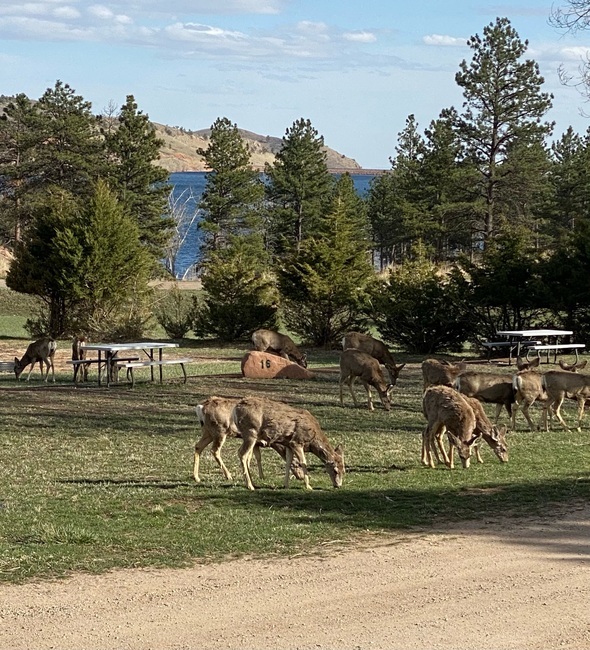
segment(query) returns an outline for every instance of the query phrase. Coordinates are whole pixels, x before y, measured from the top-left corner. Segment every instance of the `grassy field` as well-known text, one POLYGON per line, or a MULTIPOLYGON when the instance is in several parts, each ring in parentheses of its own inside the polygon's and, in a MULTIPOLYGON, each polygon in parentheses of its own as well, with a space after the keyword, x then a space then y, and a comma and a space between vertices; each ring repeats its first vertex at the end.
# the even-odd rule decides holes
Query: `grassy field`
MULTIPOLYGON (((262 555, 308 553, 329 544, 452 521, 512 516, 547 514, 590 496, 590 439, 587 427, 581 432, 530 433, 521 418, 518 432, 509 433, 510 461, 502 466, 488 447, 483 447, 484 465, 473 464, 469 470, 426 469, 420 466, 420 441, 422 428, 420 359, 398 353, 395 360, 408 361, 395 390, 392 411, 355 409, 346 394, 345 409, 339 406, 337 377, 338 353, 309 349, 310 366, 317 376, 311 381, 245 380, 239 373, 240 360, 248 346, 216 347, 187 338, 176 353, 196 359, 189 367, 189 381, 184 385, 176 368, 165 368, 166 383, 152 384, 139 374, 133 391, 124 383, 100 390, 94 382, 75 388, 66 362, 69 342, 60 342, 55 385, 41 383, 37 369, 28 384, 7 373, 0 373, 0 580, 15 582, 63 576, 75 571, 100 572, 116 567, 181 566, 197 561, 212 561, 243 554, 262 555), (309 456, 313 492, 304 492, 301 483, 293 480, 289 490, 282 489, 283 472, 279 456, 270 450, 262 453, 266 476, 253 494, 244 488, 237 461, 237 442, 229 439, 222 455, 235 479, 227 483, 207 450, 201 458, 201 485, 192 481, 192 453, 199 434, 194 406, 210 395, 232 396, 263 395, 307 408, 318 418, 331 442, 344 444, 347 472, 343 488, 335 491, 315 456, 309 456)), ((27 314, 10 313, 0 289, 0 361, 23 352, 28 341, 18 333, 27 314)), ((574 407, 566 407, 565 417, 573 422, 574 407)), ((490 370, 486 363, 472 367, 490 370)))

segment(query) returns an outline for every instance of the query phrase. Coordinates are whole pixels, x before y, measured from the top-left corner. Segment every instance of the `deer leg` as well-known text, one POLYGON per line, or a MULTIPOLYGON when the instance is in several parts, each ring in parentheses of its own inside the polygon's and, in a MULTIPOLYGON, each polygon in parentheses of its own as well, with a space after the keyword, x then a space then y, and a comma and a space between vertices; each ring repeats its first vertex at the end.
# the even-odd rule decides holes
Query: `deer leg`
POLYGON ((531 431, 536 431, 540 429, 539 425, 535 426, 530 416, 529 409, 533 402, 525 401, 522 410, 524 416, 528 424, 531 431))
POLYGON ((306 490, 312 490, 312 486, 310 485, 309 478, 304 451, 301 446, 297 446, 293 448, 287 447, 287 453, 291 452, 292 456, 291 461, 288 465, 288 470, 291 466, 293 459, 293 455, 298 462, 301 470, 303 474, 303 479, 306 490))
POLYGON ((577 399, 578 405, 578 425, 577 429, 580 433, 581 431, 581 426, 584 415, 585 405, 585 399, 582 395, 578 395, 577 399))
POLYGON ((566 430, 570 431, 570 430, 563 418, 561 414, 561 407, 563 403, 565 395, 563 393, 555 402, 556 405, 554 409, 555 414, 559 421, 566 430))
POLYGON ((241 446, 238 451, 238 455, 242 466, 244 480, 247 488, 251 490, 255 489, 251 479, 250 470, 249 468, 252 455, 257 439, 256 434, 252 435, 246 435, 241 446))
POLYGON ((474 450, 476 457, 478 463, 483 464, 483 460, 481 456, 480 448, 480 444, 476 443, 474 446, 474 450))
POLYGON ((429 436, 429 428, 427 424, 422 434, 421 463, 425 466, 430 466, 430 459, 429 436))
POLYGON ((211 451, 214 458, 221 469, 224 475, 227 480, 232 480, 232 476, 231 474, 225 465, 221 457, 221 449, 225 441, 226 436, 224 435, 214 439, 212 449, 211 451))
POLYGON ((343 377, 340 377, 339 384, 340 399, 340 403, 342 407, 344 406, 343 399, 343 384, 345 380, 343 377))
POLYGON ((253 454, 256 460, 257 464, 258 471, 259 477, 262 481, 264 478, 264 476, 262 463, 260 446, 256 444, 253 450, 253 454))
POLYGON ((353 384, 355 383, 356 377, 349 377, 348 384, 349 388, 355 407, 358 407, 358 403, 353 389, 353 384))
MULTIPOLYGON (((499 420, 501 413, 503 405, 504 404, 496 404, 496 410, 494 424, 497 424, 499 420)), ((506 408, 508 409, 508 405, 506 408)), ((510 413, 509 411, 509 415, 510 417, 510 413)))
POLYGON ((442 441, 444 435, 446 431, 446 427, 439 423, 438 427, 435 431, 434 441, 442 459, 443 463, 447 466, 452 468, 452 446, 450 447, 451 455, 447 454, 446 450, 442 441))
POLYGON ((374 410, 373 402, 372 401, 371 388, 369 384, 365 381, 361 380, 365 388, 367 393, 368 407, 369 410, 372 411, 374 410))
POLYGON ((292 448, 286 446, 285 451, 285 461, 286 463, 284 479, 284 487, 287 489, 289 486, 291 470, 291 466, 293 461, 294 454, 292 448))
POLYGON ((212 440, 211 436, 207 433, 204 433, 199 440, 195 443, 194 458, 193 475, 196 482, 200 482, 199 470, 200 456, 202 452, 208 445, 212 440))

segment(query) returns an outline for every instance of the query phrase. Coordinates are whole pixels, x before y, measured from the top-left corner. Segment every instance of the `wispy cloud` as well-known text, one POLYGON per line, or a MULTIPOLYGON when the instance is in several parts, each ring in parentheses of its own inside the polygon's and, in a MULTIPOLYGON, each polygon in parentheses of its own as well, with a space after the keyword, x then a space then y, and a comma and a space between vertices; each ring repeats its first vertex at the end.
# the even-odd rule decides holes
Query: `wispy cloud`
POLYGON ((455 37, 447 35, 433 34, 425 35, 422 40, 423 40, 424 44, 431 46, 465 46, 467 42, 468 38, 455 37))
POLYGON ((343 39, 349 41, 359 43, 372 43, 377 41, 377 37, 374 33, 367 31, 355 31, 353 32, 346 32, 342 34, 343 39))

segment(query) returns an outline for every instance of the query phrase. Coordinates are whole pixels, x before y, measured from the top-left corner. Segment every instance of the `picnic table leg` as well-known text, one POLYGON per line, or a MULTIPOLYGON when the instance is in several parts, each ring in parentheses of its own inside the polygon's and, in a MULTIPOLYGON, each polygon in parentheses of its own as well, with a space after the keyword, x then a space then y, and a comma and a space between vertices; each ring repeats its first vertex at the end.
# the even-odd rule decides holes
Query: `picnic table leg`
POLYGON ((102 359, 101 350, 98 350, 98 385, 100 388, 101 384, 101 368, 102 362, 101 364, 102 359))
POLYGON ((159 379, 161 385, 163 382, 163 370, 162 363, 163 353, 162 348, 159 348, 159 359, 160 363, 159 368, 159 379))

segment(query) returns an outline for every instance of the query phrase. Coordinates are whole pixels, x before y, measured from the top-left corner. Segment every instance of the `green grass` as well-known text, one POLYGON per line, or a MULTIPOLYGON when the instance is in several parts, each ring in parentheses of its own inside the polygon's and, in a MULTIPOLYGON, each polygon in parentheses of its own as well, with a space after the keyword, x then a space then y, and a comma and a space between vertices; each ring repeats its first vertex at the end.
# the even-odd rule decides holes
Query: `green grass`
MULTIPOLYGON (((162 386, 139 380, 133 391, 123 384, 107 389, 91 384, 73 388, 69 374, 59 373, 55 387, 42 385, 38 378, 28 384, 0 374, 0 474, 3 478, 0 494, 0 580, 17 582, 66 575, 74 571, 99 572, 116 567, 178 566, 246 554, 254 556, 311 552, 323 542, 351 540, 363 534, 385 534, 413 527, 463 520, 549 513, 590 496, 590 437, 584 433, 532 433, 521 430, 509 435, 510 461, 502 466, 488 447, 483 447, 484 465, 473 464, 469 470, 426 469, 420 466, 421 410, 421 377, 418 363, 411 364, 401 375, 391 413, 353 408, 348 394, 343 409, 338 404, 337 372, 319 372, 316 381, 247 380, 233 374, 244 351, 238 347, 207 348, 192 340, 178 353, 210 360, 193 367, 188 384, 170 380, 162 386), (254 482, 260 488, 252 494, 244 488, 237 462, 237 441, 229 439, 222 454, 235 480, 226 482, 207 449, 201 458, 201 485, 192 480, 193 445, 198 435, 194 406, 211 394, 226 396, 263 395, 308 408, 317 416, 331 442, 344 444, 347 472, 343 488, 335 491, 315 456, 309 456, 313 492, 307 493, 295 479, 288 491, 282 488, 283 472, 279 456, 270 450, 263 452, 266 478, 254 482)), ((311 367, 336 367, 337 353, 311 352, 311 367)))
MULTIPOLYGON (((179 567, 198 561, 215 561, 239 555, 263 556, 314 552, 323 542, 352 540, 365 535, 384 535, 413 527, 503 516, 547 515, 590 497, 590 436, 587 428, 581 433, 529 433, 520 418, 519 431, 509 434, 510 462, 502 465, 484 445, 484 465, 473 464, 469 470, 425 469, 419 464, 422 428, 420 358, 396 354, 397 362, 408 361, 395 390, 392 411, 355 409, 345 392, 345 409, 339 406, 337 376, 338 353, 309 350, 310 367, 318 377, 314 381, 246 380, 239 373, 246 345, 219 345, 187 338, 174 353, 196 359, 189 367, 189 382, 182 384, 180 368, 166 367, 164 385, 150 384, 148 370, 136 372, 136 387, 131 391, 125 383, 100 390, 95 383, 76 387, 71 384, 71 371, 58 371, 56 385, 43 385, 36 369, 30 382, 16 382, 12 373, 0 373, 0 581, 19 582, 64 576, 76 571, 100 572, 119 567, 179 567), (237 440, 228 440, 222 454, 235 480, 225 481, 207 449, 201 460, 201 485, 192 479, 193 447, 199 435, 194 406, 210 395, 239 396, 262 395, 307 408, 318 418, 331 442, 344 444, 347 472, 343 488, 335 491, 315 455, 308 458, 314 490, 308 494, 295 479, 289 490, 282 489, 283 473, 280 457, 270 450, 263 452, 266 479, 253 481, 260 488, 252 494, 244 488, 237 460, 237 440)), ((22 328, 31 307, 22 296, 0 289, 0 359, 8 358, 8 348, 23 351, 27 337, 22 328)), ((566 418, 573 422, 575 408, 567 406, 566 418)))

